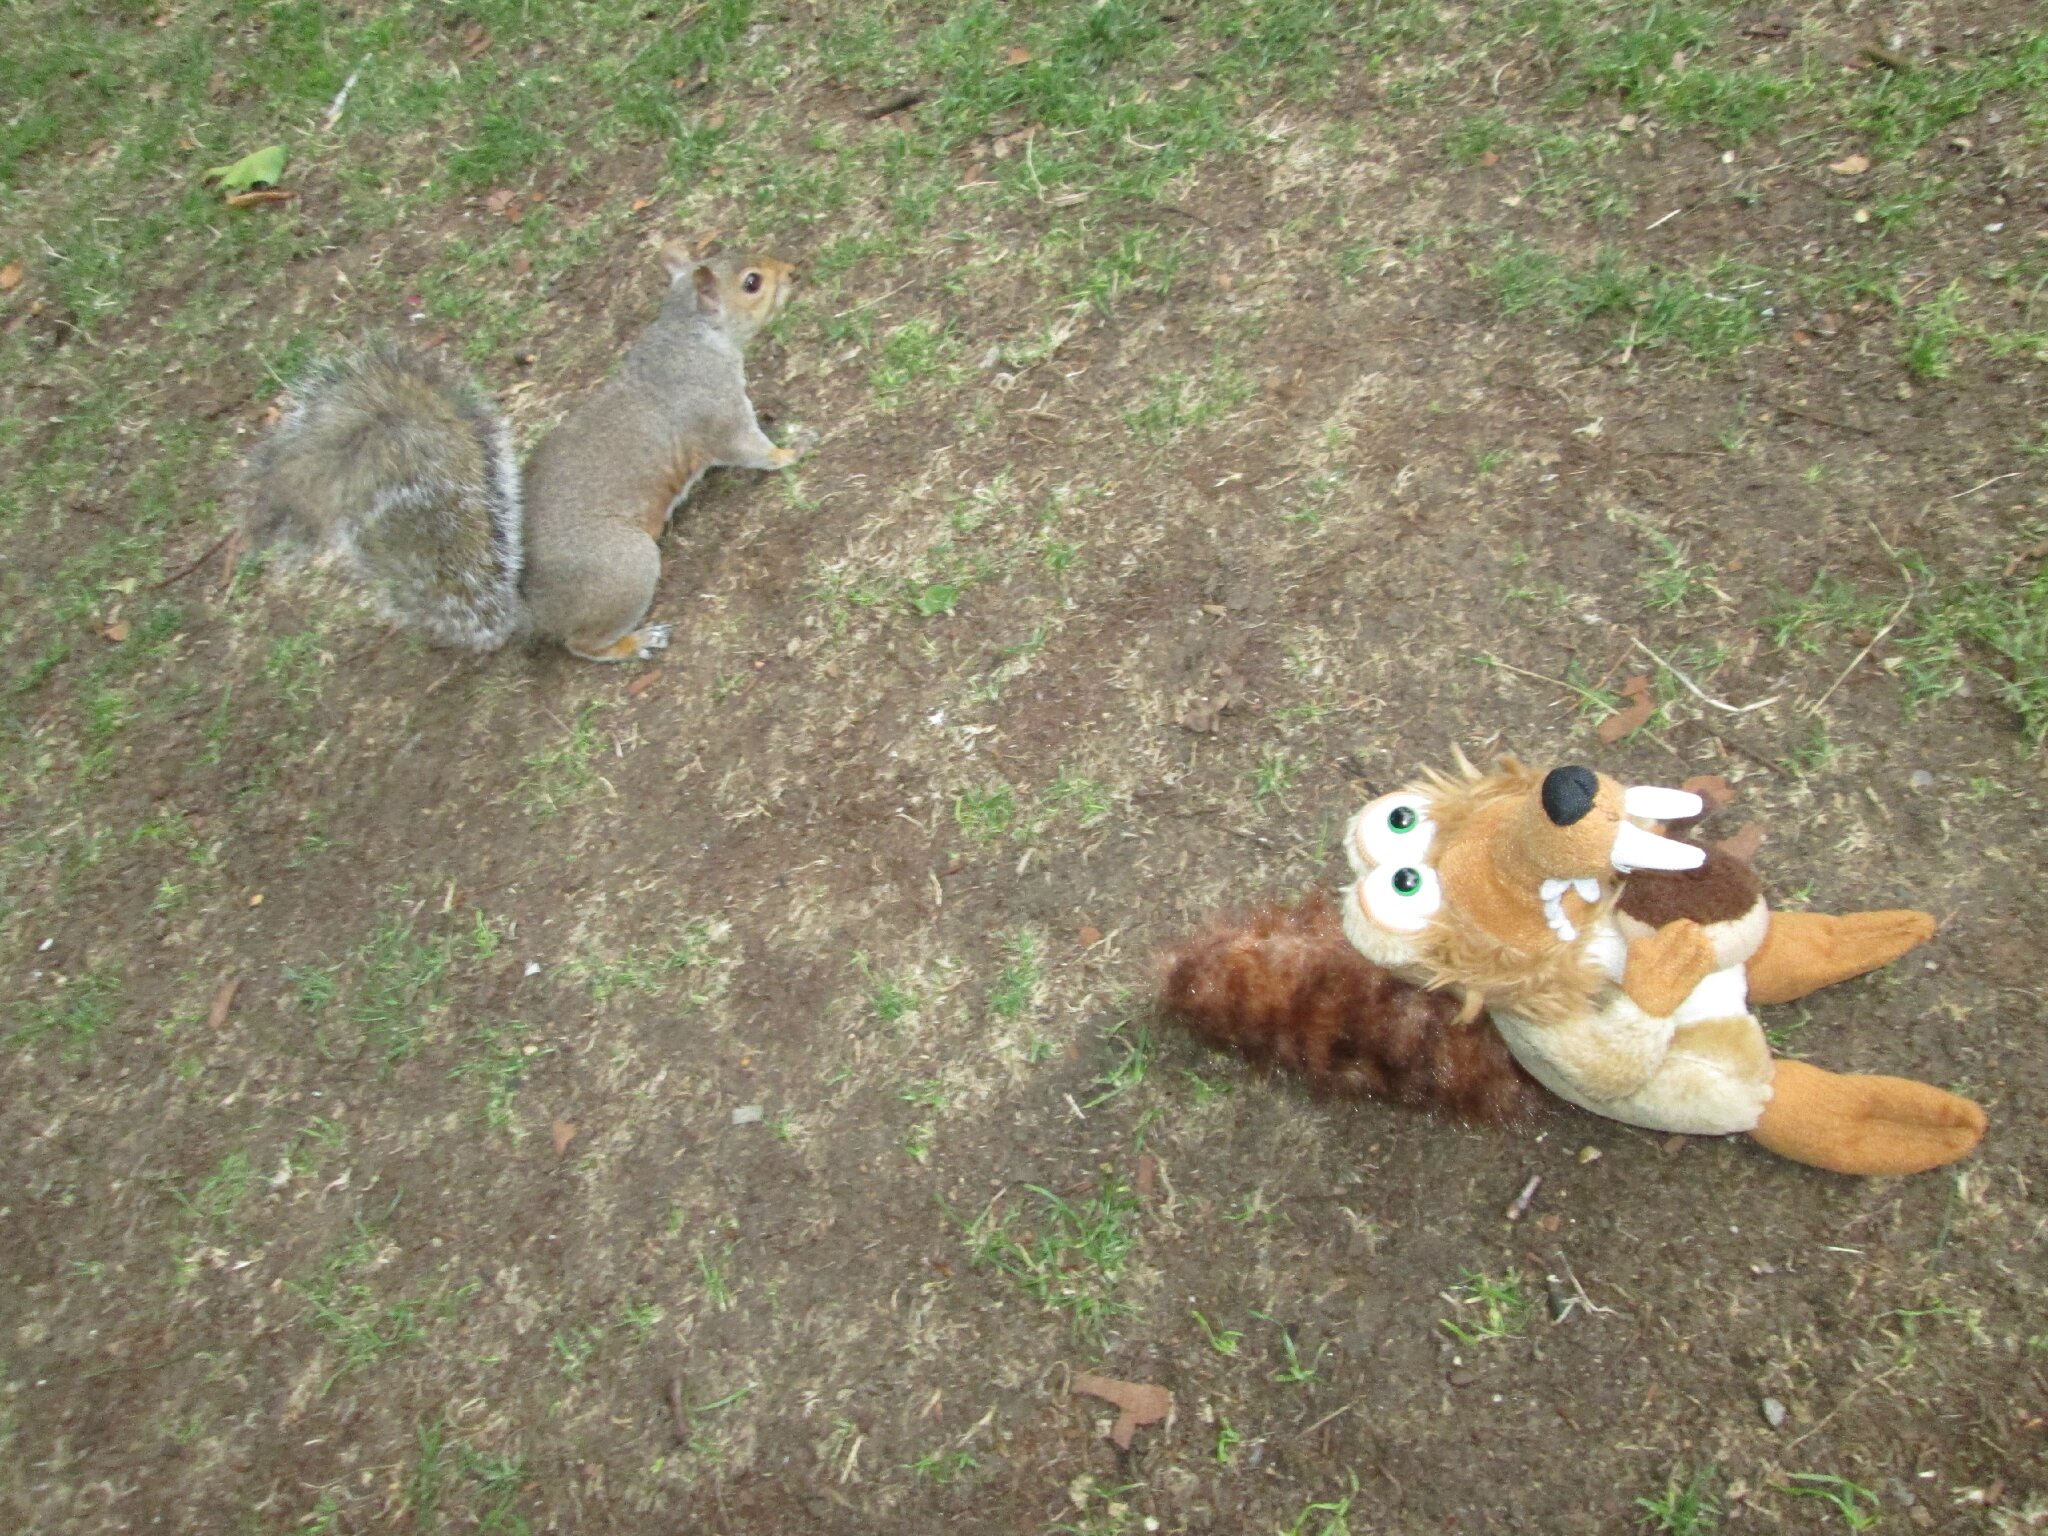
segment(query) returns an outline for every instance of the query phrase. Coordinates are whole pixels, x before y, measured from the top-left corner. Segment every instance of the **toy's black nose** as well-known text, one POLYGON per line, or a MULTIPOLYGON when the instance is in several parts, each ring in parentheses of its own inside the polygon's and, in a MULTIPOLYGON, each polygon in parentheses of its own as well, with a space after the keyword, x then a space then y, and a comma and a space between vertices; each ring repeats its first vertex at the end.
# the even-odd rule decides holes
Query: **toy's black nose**
POLYGON ((1582 766, 1564 766, 1552 770, 1544 779, 1541 790, 1541 804, 1549 820, 1558 827, 1569 827, 1581 820, 1592 809, 1598 790, 1598 779, 1592 771, 1582 766))

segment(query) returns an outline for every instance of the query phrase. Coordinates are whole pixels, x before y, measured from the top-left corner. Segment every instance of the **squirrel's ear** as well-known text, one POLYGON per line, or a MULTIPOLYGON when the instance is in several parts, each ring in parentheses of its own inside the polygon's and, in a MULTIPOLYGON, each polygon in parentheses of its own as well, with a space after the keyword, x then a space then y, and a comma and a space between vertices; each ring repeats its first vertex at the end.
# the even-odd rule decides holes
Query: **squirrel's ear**
POLYGON ((700 313, 709 314, 718 313, 722 307, 717 274, 710 265, 698 264, 691 275, 700 313))
POLYGON ((661 259, 672 283, 679 281, 691 270, 697 259, 686 240, 678 238, 666 241, 661 248, 661 259))

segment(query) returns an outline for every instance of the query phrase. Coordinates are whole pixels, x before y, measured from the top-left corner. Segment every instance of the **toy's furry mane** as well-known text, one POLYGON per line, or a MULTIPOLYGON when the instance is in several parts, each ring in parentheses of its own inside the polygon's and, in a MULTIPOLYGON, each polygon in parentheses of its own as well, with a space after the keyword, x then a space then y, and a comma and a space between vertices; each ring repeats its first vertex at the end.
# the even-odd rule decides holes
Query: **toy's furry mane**
POLYGON ((1418 987, 1367 959, 1346 938, 1333 898, 1319 890, 1292 906, 1270 906, 1243 917, 1220 919, 1166 957, 1160 996, 1163 1010, 1212 1046, 1235 1050, 1254 1062, 1293 1071, 1318 1092, 1385 1099, 1475 1122, 1519 1120, 1533 1108, 1541 1093, 1514 1060, 1489 1019, 1461 1023, 1457 996, 1418 987))

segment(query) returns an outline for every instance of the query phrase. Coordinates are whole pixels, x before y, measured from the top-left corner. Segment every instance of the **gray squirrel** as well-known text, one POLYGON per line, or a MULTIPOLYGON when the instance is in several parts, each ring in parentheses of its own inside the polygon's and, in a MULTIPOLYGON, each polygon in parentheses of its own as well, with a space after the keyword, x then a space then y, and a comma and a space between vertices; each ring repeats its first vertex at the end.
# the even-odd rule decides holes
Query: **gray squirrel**
POLYGON ((800 456, 762 433, 746 390, 741 348, 786 306, 797 276, 795 267, 775 259, 700 258, 682 241, 661 249, 671 283, 659 316, 630 348, 620 368, 541 440, 521 477, 507 422, 477 386, 417 352, 385 342, 317 367, 294 391, 294 403, 250 459, 249 544, 335 559, 364 585, 387 617, 438 645, 488 652, 523 634, 559 642, 578 657, 598 661, 643 659, 668 644, 671 625, 645 623, 661 572, 657 537, 697 480, 712 466, 783 470, 800 456))

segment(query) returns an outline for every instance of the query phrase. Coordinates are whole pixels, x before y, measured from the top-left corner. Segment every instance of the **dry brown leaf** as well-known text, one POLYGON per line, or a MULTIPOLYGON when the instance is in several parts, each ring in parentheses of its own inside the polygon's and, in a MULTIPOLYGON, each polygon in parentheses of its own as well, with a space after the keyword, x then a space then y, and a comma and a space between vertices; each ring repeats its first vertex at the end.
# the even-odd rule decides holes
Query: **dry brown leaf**
POLYGON ((658 668, 649 670, 636 677, 627 685, 626 692, 629 698, 638 698, 659 680, 661 673, 658 668))
POLYGON ((1499 164, 1501 156, 1495 151, 1487 150, 1482 153, 1478 162, 1482 168, 1490 168, 1499 164))
POLYGON ((552 1135, 554 1150, 558 1156, 564 1154, 579 1130, 577 1123, 557 1118, 552 1122, 552 1135))
POLYGON ((1164 1388, 1148 1383, 1134 1383, 1080 1371, 1072 1378, 1071 1391, 1105 1399, 1121 1411, 1110 1432, 1110 1439, 1121 1449, 1129 1450, 1136 1428, 1163 1421, 1173 1409, 1173 1395, 1164 1388))
POLYGON ((120 619, 107 624, 102 631, 103 638, 110 643, 117 644, 124 642, 129 636, 130 626, 126 619, 120 619))
POLYGON ((1847 177, 1863 176, 1870 168, 1871 162, 1867 156, 1860 154, 1853 154, 1830 164, 1828 169, 1835 174, 1847 177))
POLYGON ((1149 1199, 1154 1192, 1158 1166, 1156 1156, 1150 1153, 1141 1153, 1138 1159, 1135 1186, 1135 1192, 1140 1200, 1149 1199))
POLYGON ((226 205, 236 208, 289 202, 295 195, 292 191, 280 188, 259 188, 231 195, 224 199, 226 205))
POLYGON ((1750 823, 1729 837, 1716 842, 1713 846, 1718 852, 1746 862, 1751 861, 1765 840, 1766 833, 1761 823, 1750 823))
POLYGON ((25 278, 25 269, 20 262, 10 262, 0 267, 0 293, 10 292, 19 287, 25 278))
POLYGON ((1015 67, 1030 62, 1033 58, 1031 51, 1020 47, 1012 47, 1006 51, 1006 61, 1008 65, 1015 67))
POLYGON ((523 277, 529 274, 532 268, 532 260, 530 254, 524 251, 520 251, 515 253, 508 264, 508 269, 514 277, 523 277))
POLYGON ((1621 693, 1627 703, 1597 726, 1596 735, 1603 744, 1612 745, 1647 723, 1656 710, 1656 702, 1650 691, 1648 674, 1634 674, 1622 684, 1621 693))
POLYGON ((630 205, 630 211, 636 213, 642 212, 653 204, 655 199, 649 195, 633 199, 630 205))
POLYGON ((1736 797, 1736 792, 1724 775, 1697 775, 1684 780, 1679 788, 1701 796, 1709 811, 1721 809, 1732 803, 1736 797))
POLYGON ((1091 948, 1102 942, 1103 935, 1100 929, 1092 925, 1083 925, 1079 930, 1077 937, 1080 944, 1083 948, 1091 948))
POLYGON ((217 1031, 225 1025, 240 985, 240 978, 233 978, 223 983, 216 992, 209 1011, 208 1024, 210 1029, 217 1031))

